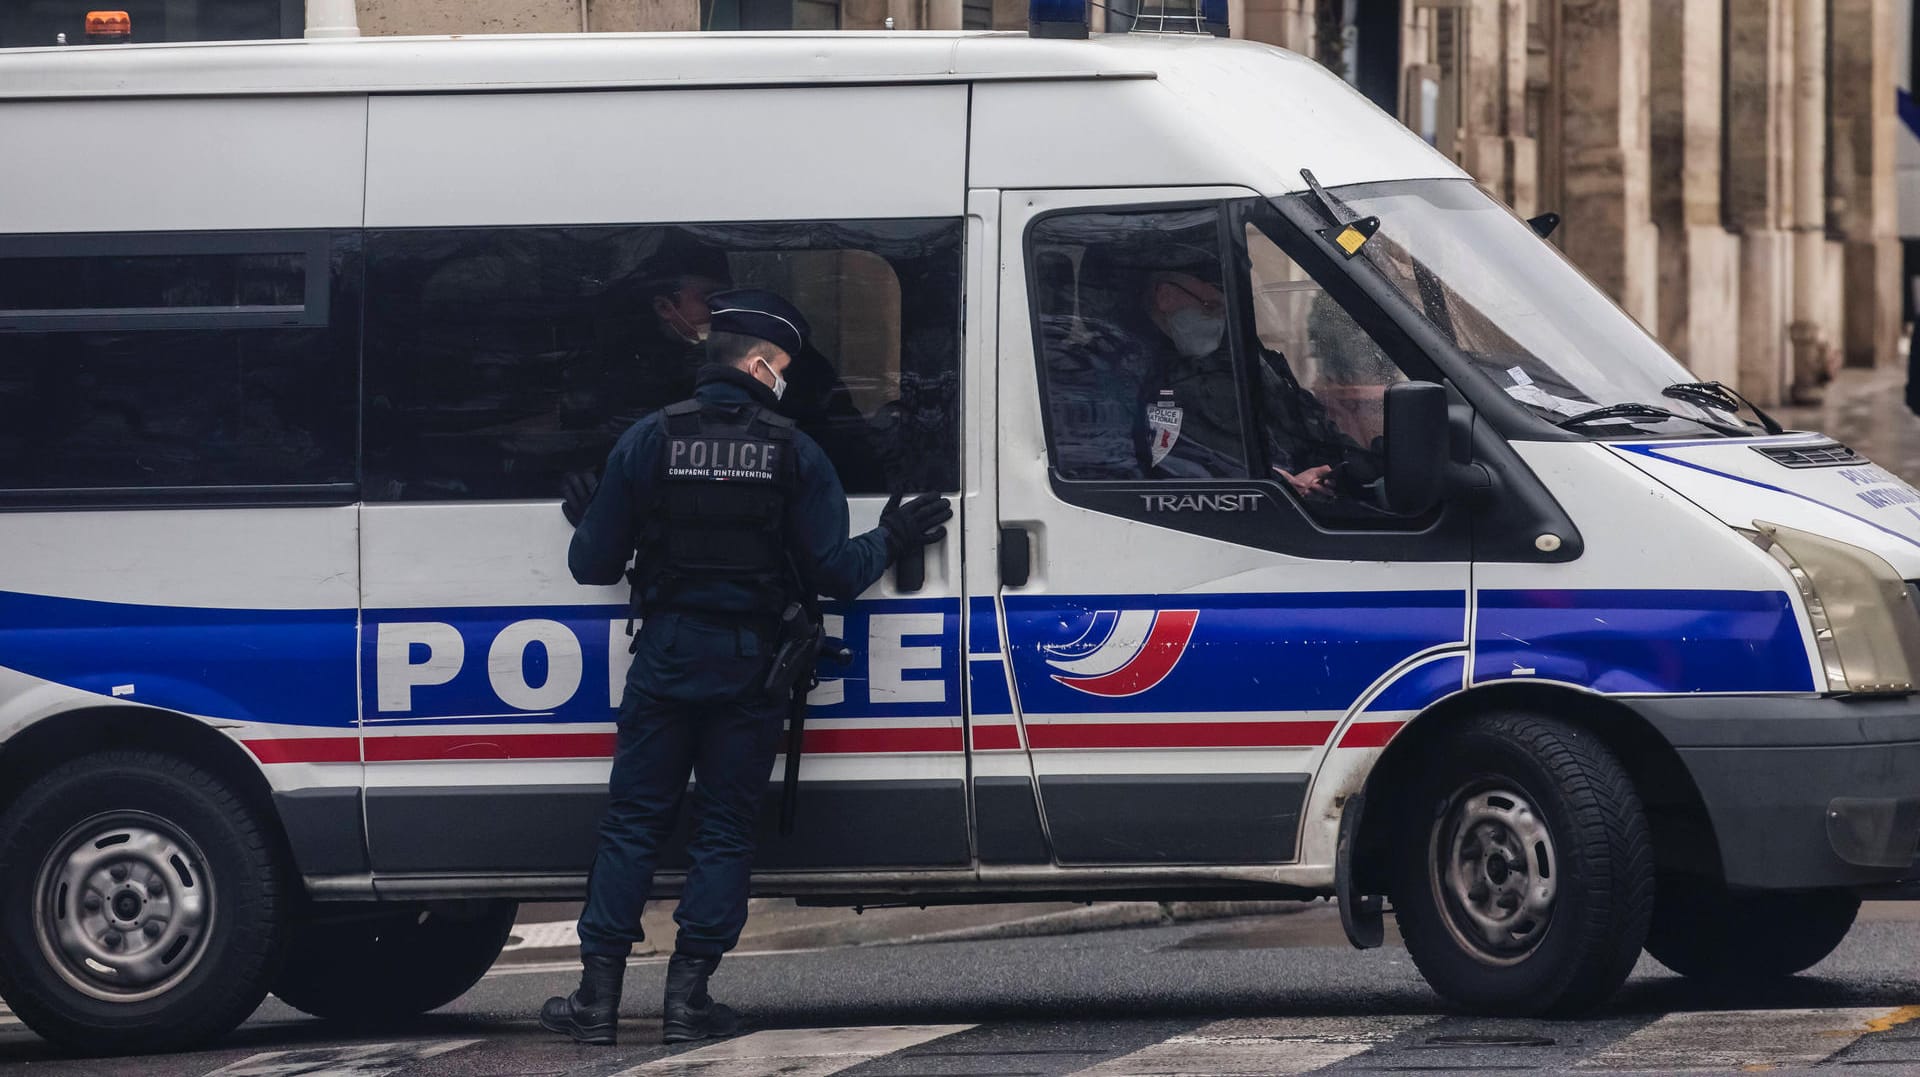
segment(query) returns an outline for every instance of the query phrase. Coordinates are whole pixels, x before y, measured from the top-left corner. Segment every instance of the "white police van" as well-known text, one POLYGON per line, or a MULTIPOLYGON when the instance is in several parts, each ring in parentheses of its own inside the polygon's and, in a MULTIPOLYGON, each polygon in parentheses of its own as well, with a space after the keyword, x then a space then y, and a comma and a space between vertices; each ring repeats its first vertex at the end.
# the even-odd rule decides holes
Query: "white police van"
POLYGON ((599 462, 619 428, 679 390, 700 293, 727 282, 780 289, 819 327, 805 419, 845 477, 858 530, 894 489, 956 492, 961 522, 921 567, 831 611, 857 656, 814 693, 796 834, 765 833, 757 891, 822 903, 1124 897, 1339 897, 1355 944, 1378 945, 1387 902, 1428 982, 1458 1004, 1501 1013, 1570 1012, 1607 996, 1643 950, 1686 975, 1785 976, 1822 959, 1848 930, 1860 898, 1920 877, 1920 612, 1920 494, 1825 436, 1782 432, 1718 388, 1700 384, 1545 244, 1442 157, 1308 60, 1266 47, 1204 39, 847 34, 410 40, 19 50, 0 64, 0 528, 0 997, 36 1031, 77 1050, 145 1050, 203 1040, 238 1023, 269 990, 315 1015, 417 1013, 459 996, 498 955, 519 899, 579 897, 594 843, 626 654, 626 594, 572 583, 557 493, 563 474, 599 462))

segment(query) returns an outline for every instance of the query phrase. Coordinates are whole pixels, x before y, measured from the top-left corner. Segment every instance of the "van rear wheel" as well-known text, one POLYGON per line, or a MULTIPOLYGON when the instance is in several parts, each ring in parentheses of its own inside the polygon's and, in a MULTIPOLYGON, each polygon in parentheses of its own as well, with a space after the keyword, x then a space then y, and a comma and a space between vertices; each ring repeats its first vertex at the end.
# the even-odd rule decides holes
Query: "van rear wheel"
POLYGON ((1469 1010, 1515 1016, 1576 1012, 1601 1002, 1626 979, 1646 937, 1654 898, 1652 848, 1644 811, 1632 781, 1608 749, 1588 731, 1559 721, 1521 713, 1503 713, 1471 718, 1433 745, 1432 760, 1405 801, 1396 836, 1393 895, 1397 921, 1411 957, 1434 990, 1469 1010))
POLYGON ((488 971, 504 948, 517 913, 516 901, 467 901, 391 906, 312 907, 312 916, 295 927, 289 960, 272 990, 286 1004, 323 1019, 366 1021, 410 1016, 436 1009, 463 995, 488 971))
POLYGON ((1843 891, 1783 892, 1730 892, 1720 885, 1697 880, 1661 879, 1646 951, 1668 969, 1687 977, 1709 981, 1744 981, 1791 976, 1815 965, 1837 948, 1854 923, 1861 901, 1856 895, 1843 891))
POLYGON ((84 1054, 149 1053, 197 1045, 232 1030, 258 1006, 278 965, 286 881, 266 830, 247 803, 214 774, 188 761, 155 752, 118 750, 67 762, 30 784, 0 818, 0 995, 25 1024, 63 1049, 84 1054))

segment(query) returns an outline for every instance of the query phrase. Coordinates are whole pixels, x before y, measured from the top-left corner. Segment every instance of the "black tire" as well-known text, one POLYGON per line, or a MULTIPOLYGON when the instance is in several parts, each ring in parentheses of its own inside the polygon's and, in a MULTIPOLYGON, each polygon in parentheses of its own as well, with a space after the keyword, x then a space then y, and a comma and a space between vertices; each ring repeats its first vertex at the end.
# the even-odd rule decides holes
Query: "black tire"
POLYGON ((1654 902, 1653 851, 1643 805, 1628 774, 1592 733, 1564 722, 1521 713, 1502 713, 1472 718, 1431 744, 1430 757, 1403 807, 1395 844, 1392 887, 1397 922, 1410 955, 1432 988, 1470 1011, 1510 1016, 1575 1013, 1593 1007, 1617 989, 1634 966, 1646 936, 1654 902))
POLYGON ((1690 978, 1723 982, 1782 978, 1801 972, 1827 957, 1847 935, 1857 915, 1861 899, 1845 891, 1782 892, 1760 891, 1730 893, 1716 884, 1686 879, 1661 879, 1646 951, 1670 970, 1690 978))
POLYGON ((246 1019, 260 1003, 278 970, 288 877, 267 828, 246 802, 214 774, 190 762, 156 751, 111 751, 70 761, 28 785, 0 819, 0 995, 25 1024, 62 1049, 83 1054, 153 1053, 197 1045, 221 1036, 246 1019))
POLYGON ((472 901, 338 910, 316 905, 314 913, 330 918, 310 920, 296 927, 287 962, 272 990, 283 1002, 312 1015, 333 1020, 371 1021, 416 1015, 443 1006, 468 991, 494 963, 506 943, 518 909, 514 901, 472 901))

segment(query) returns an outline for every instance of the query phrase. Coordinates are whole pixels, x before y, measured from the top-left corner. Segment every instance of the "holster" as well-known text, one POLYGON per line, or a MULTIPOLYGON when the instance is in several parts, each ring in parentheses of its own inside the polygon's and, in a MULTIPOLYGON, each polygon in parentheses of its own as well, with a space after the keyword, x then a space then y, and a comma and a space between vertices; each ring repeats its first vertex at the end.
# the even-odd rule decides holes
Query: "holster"
POLYGON ((793 601, 783 610, 776 631, 775 646, 763 687, 766 696, 775 698, 791 694, 797 686, 811 687, 824 638, 822 621, 801 603, 793 601))

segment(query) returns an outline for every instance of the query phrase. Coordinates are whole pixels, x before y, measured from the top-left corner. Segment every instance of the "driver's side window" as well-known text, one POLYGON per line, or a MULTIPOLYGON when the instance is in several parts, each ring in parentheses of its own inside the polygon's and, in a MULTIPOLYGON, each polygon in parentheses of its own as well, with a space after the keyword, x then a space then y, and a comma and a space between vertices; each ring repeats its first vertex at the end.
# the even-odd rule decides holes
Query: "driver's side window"
POLYGON ((1254 414, 1271 475, 1293 489, 1309 512, 1328 522, 1354 517, 1377 519, 1380 514, 1385 393, 1389 386, 1407 379, 1398 367, 1349 314, 1256 226, 1245 224, 1248 277, 1256 333, 1254 414))

